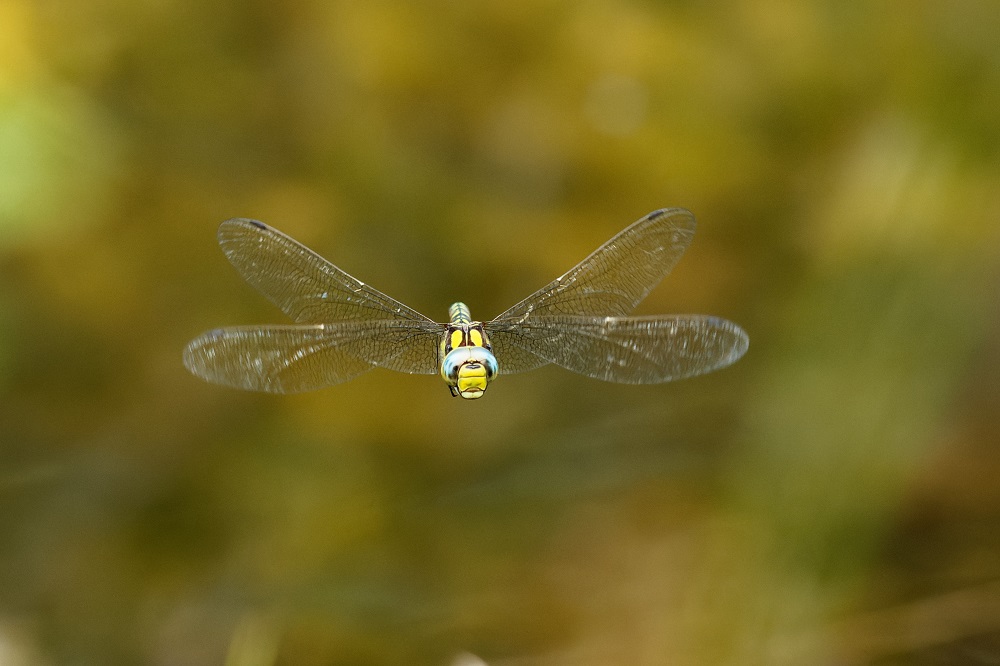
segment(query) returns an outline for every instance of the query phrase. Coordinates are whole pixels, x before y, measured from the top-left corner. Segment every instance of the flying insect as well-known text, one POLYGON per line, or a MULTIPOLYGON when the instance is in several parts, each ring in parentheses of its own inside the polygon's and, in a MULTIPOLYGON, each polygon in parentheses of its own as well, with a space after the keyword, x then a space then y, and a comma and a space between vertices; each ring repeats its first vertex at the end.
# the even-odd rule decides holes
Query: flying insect
POLYGON ((452 304, 447 322, 439 323, 360 281, 281 232, 257 220, 237 218, 222 223, 217 234, 222 251, 245 279, 293 320, 293 324, 240 326, 213 329, 190 341, 183 353, 184 364, 193 374, 209 382, 252 391, 295 393, 339 384, 377 367, 413 374, 440 374, 453 396, 478 399, 498 376, 525 372, 551 363, 588 377, 625 384, 656 384, 711 372, 734 363, 747 351, 749 340, 743 329, 726 319, 705 315, 630 316, 635 307, 672 269, 691 242, 696 224, 688 210, 673 208, 654 211, 614 236, 572 269, 491 320, 476 321, 463 303, 452 304))

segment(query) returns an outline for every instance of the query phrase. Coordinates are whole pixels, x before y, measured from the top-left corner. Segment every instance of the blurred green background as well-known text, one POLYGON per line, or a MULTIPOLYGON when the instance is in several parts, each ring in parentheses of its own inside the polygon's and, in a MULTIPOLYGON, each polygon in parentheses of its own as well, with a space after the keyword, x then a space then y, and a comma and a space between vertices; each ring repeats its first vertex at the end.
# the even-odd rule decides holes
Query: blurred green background
POLYGON ((986 664, 1000 660, 1000 304, 1000 8, 995 0, 925 0, 879 3, 810 0, 511 2, 124 0, 1 0, 0 31, 0 664, 292 664, 597 665, 620 664, 986 664), (481 402, 453 400, 439 379, 375 371, 335 388, 294 397, 247 394, 201 383, 181 366, 186 341, 214 326, 285 321, 231 269, 215 243, 217 223, 234 216, 261 218, 365 281, 440 321, 458 298, 488 319, 560 274, 633 220, 664 205, 690 208, 701 223, 688 255, 638 313, 699 312, 733 319, 751 334, 749 355, 728 370, 675 384, 624 388, 551 368, 499 379, 481 402))

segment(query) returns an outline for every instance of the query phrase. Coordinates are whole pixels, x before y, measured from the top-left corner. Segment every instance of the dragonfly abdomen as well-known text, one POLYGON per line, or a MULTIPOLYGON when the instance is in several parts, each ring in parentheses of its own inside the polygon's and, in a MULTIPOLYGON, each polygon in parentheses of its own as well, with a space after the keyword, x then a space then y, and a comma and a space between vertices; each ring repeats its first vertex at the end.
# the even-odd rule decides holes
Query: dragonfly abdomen
POLYGON ((449 317, 452 324, 461 325, 472 324, 471 312, 465 304, 461 302, 456 302, 449 307, 449 317))

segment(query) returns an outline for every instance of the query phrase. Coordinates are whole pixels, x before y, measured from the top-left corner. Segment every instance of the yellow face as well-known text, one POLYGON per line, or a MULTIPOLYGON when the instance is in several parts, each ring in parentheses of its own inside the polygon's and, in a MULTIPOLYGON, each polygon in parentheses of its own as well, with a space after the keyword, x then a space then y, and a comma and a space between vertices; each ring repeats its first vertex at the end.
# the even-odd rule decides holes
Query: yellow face
POLYGON ((475 399, 481 397, 484 393, 490 379, 488 375, 487 368, 484 364, 473 361, 462 364, 458 371, 458 381, 456 387, 461 397, 468 399, 475 399))

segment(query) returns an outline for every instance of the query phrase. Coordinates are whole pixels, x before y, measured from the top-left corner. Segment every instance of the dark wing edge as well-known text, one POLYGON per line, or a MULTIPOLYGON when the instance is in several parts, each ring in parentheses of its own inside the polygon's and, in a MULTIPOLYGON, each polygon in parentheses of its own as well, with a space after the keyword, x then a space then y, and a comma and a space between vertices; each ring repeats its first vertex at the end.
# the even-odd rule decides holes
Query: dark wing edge
POLYGON ((357 321, 369 319, 402 319, 417 322, 432 322, 426 316, 358 280, 289 236, 259 221, 245 218, 234 218, 221 223, 218 232, 218 241, 225 255, 246 281, 298 323, 324 323, 338 321, 357 321))

